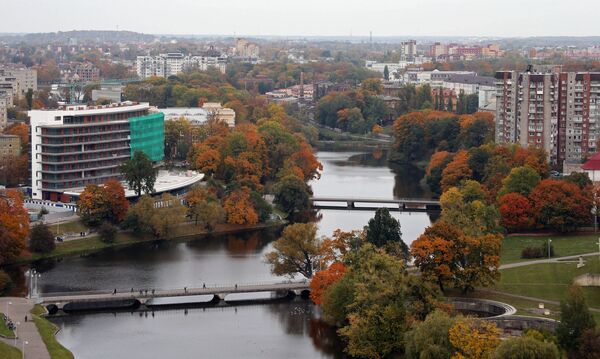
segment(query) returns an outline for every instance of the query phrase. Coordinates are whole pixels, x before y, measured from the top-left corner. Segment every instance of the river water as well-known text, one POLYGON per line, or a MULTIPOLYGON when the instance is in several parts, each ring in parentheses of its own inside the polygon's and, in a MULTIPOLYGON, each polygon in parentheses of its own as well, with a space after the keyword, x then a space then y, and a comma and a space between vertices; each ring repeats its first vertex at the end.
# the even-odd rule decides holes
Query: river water
MULTIPOLYGON (((308 301, 298 299, 293 301, 274 304, 148 312, 71 315, 52 319, 61 329, 57 336, 58 340, 75 354, 76 358, 285 358, 344 358, 342 345, 334 330, 320 320, 319 309, 308 301)), ((177 288, 216 284, 275 282, 285 278, 273 277, 263 259, 277 236, 276 231, 262 231, 253 233, 199 239, 195 241, 140 245, 116 251, 105 251, 92 256, 37 264, 37 268, 42 274, 39 284, 41 293, 139 288, 177 288)), ((311 183, 315 196, 343 197, 408 198, 428 197, 429 193, 418 184, 423 174, 414 168, 388 168, 384 153, 375 151, 371 153, 321 152, 317 154, 324 167, 321 179, 311 183)), ((319 235, 330 235, 336 229, 350 230, 362 228, 375 213, 368 211, 320 210, 319 235)), ((430 224, 431 218, 425 213, 392 213, 400 220, 404 241, 409 244, 430 224)))

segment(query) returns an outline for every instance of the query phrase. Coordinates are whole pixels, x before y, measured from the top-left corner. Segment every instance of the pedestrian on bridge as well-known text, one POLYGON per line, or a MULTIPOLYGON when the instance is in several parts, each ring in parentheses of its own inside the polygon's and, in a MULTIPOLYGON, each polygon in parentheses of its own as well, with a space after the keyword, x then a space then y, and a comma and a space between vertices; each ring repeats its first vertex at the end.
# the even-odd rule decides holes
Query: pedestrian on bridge
POLYGON ((184 287, 184 293, 187 293, 187 287, 184 287))
POLYGON ((206 289, 206 286, 204 282, 203 285, 203 289, 206 289))
POLYGON ((117 291, 118 290, 114 289, 113 294, 114 295, 116 295, 117 291))

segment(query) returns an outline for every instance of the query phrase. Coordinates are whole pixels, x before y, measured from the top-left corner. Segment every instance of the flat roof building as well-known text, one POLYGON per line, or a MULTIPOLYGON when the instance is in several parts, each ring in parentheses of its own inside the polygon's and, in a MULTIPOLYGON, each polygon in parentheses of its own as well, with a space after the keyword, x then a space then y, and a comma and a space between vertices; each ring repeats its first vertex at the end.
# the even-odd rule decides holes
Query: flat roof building
POLYGON ((16 156, 20 155, 21 151, 21 144, 20 137, 15 135, 0 135, 0 158, 7 156, 16 156))
POLYGON ((100 184, 111 178, 123 179, 118 167, 132 157, 135 152, 139 150, 147 154, 152 161, 161 161, 164 156, 164 115, 159 112, 152 112, 148 103, 125 102, 103 106, 67 105, 55 110, 37 110, 29 111, 31 130, 31 160, 32 198, 54 201, 70 202, 71 198, 68 193, 78 188, 82 188, 89 184, 100 184))

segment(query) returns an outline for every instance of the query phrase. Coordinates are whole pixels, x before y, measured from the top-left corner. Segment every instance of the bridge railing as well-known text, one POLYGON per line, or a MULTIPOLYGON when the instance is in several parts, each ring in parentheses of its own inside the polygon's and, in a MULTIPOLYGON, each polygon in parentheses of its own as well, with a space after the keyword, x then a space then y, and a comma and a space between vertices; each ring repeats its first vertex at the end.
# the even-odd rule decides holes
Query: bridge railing
MULTIPOLYGON (((154 291, 159 293, 162 292, 183 291, 184 287, 160 288, 149 286, 145 286, 141 287, 118 288, 101 290, 78 291, 58 292, 47 292, 39 293, 40 298, 55 297, 67 297, 93 295, 112 295, 116 289, 118 294, 139 294, 140 290, 144 293, 154 291)), ((189 291, 191 290, 216 289, 229 289, 237 287, 241 292, 245 288, 251 288, 263 286, 278 286, 308 284, 311 282, 307 279, 303 279, 301 280, 274 281, 252 282, 228 283, 195 283, 185 288, 189 291)))

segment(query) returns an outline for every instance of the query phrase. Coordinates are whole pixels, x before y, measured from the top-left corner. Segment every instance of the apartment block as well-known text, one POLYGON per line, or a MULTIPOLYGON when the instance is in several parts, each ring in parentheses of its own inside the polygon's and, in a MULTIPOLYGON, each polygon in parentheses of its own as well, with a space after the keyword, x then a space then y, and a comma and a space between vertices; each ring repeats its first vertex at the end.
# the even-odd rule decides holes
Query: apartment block
POLYGON ((7 111, 10 104, 9 101, 9 96, 4 96, 1 92, 0 94, 0 129, 2 129, 6 127, 8 118, 7 117, 7 111))
POLYGON ((100 184, 111 178, 121 179, 120 165, 134 155, 135 151, 144 151, 152 161, 162 161, 164 154, 164 116, 161 112, 153 113, 148 103, 125 102, 103 106, 67 105, 55 110, 37 110, 29 111, 31 130, 31 160, 32 198, 56 201, 68 202, 89 184, 100 184))
POLYGON ((504 71, 496 73, 496 143, 517 143, 526 147, 535 146, 546 150, 552 163, 561 166, 565 163, 580 163, 586 158, 597 151, 596 143, 600 134, 600 110, 600 73, 579 72, 562 72, 557 69, 537 71, 531 67, 528 72, 504 71))
POLYGON ((405 41, 400 44, 400 61, 403 62, 414 62, 416 57, 417 57, 417 44, 416 40, 407 40, 409 41, 405 41))
POLYGON ((37 92, 37 71, 33 69, 4 67, 6 68, 0 68, 0 84, 4 83, 5 84, 10 83, 12 88, 13 95, 15 99, 21 99, 25 97, 25 95, 29 89, 37 92))
POLYGON ((0 158, 7 156, 17 156, 21 154, 21 142, 19 136, 13 135, 4 135, 0 134, 0 158))
POLYGON ((155 56, 138 56, 136 63, 137 75, 142 78, 153 77, 151 76, 164 77, 174 76, 182 72, 186 69, 196 69, 204 71, 211 67, 216 68, 224 74, 227 62, 226 56, 211 56, 185 55, 181 53, 168 53, 155 56))

